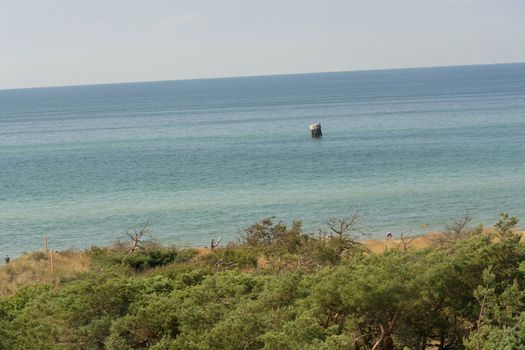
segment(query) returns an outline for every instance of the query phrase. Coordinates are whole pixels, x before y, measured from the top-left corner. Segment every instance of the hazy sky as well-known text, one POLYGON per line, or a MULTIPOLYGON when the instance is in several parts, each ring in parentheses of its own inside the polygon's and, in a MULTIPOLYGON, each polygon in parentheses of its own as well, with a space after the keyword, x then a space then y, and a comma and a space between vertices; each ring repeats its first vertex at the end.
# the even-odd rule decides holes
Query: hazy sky
POLYGON ((396 67, 432 66, 525 61, 525 0, 190 0, 0 0, 0 88, 8 88, 114 82, 159 80, 326 71, 339 71, 396 67))

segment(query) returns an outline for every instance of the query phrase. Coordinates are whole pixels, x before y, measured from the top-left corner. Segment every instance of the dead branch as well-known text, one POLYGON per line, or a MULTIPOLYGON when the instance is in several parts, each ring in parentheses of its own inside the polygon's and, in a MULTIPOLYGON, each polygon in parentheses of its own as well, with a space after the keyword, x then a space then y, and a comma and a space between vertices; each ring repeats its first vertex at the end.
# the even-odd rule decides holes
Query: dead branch
POLYGON ((402 251, 406 252, 410 248, 410 244, 418 237, 416 236, 412 236, 404 237, 404 233, 403 232, 400 236, 400 239, 401 241, 399 246, 402 251))
POLYGON ((447 231, 443 232, 436 237, 432 239, 433 242, 442 245, 447 245, 452 243, 456 241, 467 237, 472 234, 472 230, 468 227, 472 220, 472 218, 467 212, 462 218, 456 219, 452 221, 453 222, 445 226, 446 230, 447 231))
POLYGON ((452 224, 446 225, 447 233, 452 237, 455 239, 458 239, 467 234, 468 234, 469 230, 468 226, 471 222, 472 221, 472 217, 467 213, 461 218, 453 221, 452 224))
POLYGON ((149 224, 148 222, 138 231, 135 230, 134 233, 126 232, 126 233, 131 240, 130 246, 126 253, 126 254, 130 254, 132 253, 137 249, 143 250, 144 252, 145 248, 142 243, 143 239, 143 236, 148 233, 149 233, 149 224))
POLYGON ((213 249, 217 247, 219 246, 217 245, 219 245, 222 238, 222 236, 220 236, 217 240, 216 242, 213 238, 211 241, 210 248, 213 249))
POLYGON ((357 209, 355 212, 345 217, 341 218, 332 218, 327 221, 327 225, 332 232, 341 236, 342 235, 349 232, 356 223, 357 225, 359 215, 359 211, 357 209))

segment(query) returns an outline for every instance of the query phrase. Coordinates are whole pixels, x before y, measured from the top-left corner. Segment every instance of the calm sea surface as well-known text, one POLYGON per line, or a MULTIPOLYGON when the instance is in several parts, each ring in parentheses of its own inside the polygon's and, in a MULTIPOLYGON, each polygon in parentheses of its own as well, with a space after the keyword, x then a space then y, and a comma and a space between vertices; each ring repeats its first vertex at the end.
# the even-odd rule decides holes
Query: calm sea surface
POLYGON ((234 240, 242 228, 270 215, 286 221, 302 220, 306 229, 314 231, 332 216, 342 216, 359 208, 362 228, 383 238, 386 231, 414 233, 426 232, 422 224, 430 224, 429 229, 442 229, 449 220, 471 212, 475 222, 493 226, 502 210, 525 220, 525 64, 476 66, 295 75, 14 90, 0 91, 0 254, 14 255, 41 247, 43 233, 47 233, 54 249, 77 248, 109 244, 126 237, 124 233, 148 222, 155 237, 162 243, 203 245, 222 234, 224 240, 234 240), (311 140, 307 124, 316 121, 322 122, 324 139, 311 140))

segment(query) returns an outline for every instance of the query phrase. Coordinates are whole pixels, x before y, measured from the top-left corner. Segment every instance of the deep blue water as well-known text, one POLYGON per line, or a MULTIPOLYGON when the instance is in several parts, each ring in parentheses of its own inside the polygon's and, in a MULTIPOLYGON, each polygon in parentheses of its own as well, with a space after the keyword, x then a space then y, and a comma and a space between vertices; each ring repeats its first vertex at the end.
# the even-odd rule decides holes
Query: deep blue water
POLYGON ((163 243, 204 245, 221 234, 224 240, 233 240, 244 227, 271 215, 286 221, 303 220, 306 230, 314 230, 332 216, 342 216, 359 208, 361 228, 383 238, 385 231, 423 233, 422 224, 430 224, 429 229, 443 229, 445 224, 469 211, 477 222, 493 226, 502 210, 525 220, 525 64, 493 65, 199 80, 11 90, 0 91, 0 254, 14 254, 42 247, 42 234, 47 233, 54 249, 77 248, 108 244, 125 237, 125 233, 148 222, 155 237, 163 243), (307 125, 314 121, 322 122, 324 139, 311 140, 307 125))

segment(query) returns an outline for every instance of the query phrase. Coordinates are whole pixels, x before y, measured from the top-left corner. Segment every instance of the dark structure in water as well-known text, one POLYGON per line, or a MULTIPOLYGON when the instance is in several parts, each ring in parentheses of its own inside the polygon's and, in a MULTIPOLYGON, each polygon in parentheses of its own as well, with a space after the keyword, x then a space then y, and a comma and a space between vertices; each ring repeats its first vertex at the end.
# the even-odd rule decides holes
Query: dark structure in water
POLYGON ((309 127, 311 133, 311 137, 314 138, 318 138, 322 137, 321 123, 314 123, 314 124, 310 124, 309 127))

